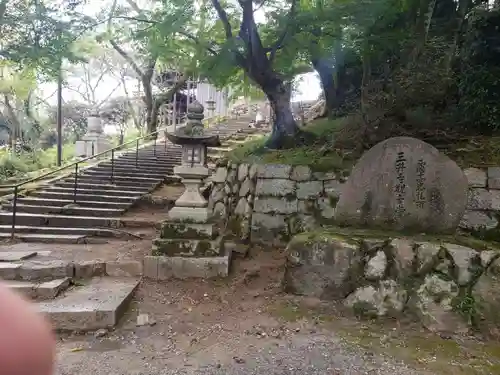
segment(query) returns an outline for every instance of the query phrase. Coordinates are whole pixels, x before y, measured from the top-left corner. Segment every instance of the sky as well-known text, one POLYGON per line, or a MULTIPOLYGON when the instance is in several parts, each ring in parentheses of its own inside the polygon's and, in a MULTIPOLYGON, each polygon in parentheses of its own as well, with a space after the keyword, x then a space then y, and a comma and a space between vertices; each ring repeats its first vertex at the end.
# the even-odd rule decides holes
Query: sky
MULTIPOLYGON (((297 91, 292 97, 292 101, 300 101, 313 100, 317 98, 321 92, 320 82, 316 73, 307 73, 302 76, 297 87, 297 91)), ((110 75, 106 75, 102 79, 99 84, 97 92, 97 100, 99 101, 118 96, 124 96, 125 94, 123 87, 119 87, 117 79, 110 75)), ((77 87, 82 84, 82 79, 74 78, 69 77, 68 82, 74 89, 63 88, 63 99, 65 102, 74 101, 83 101, 81 95, 74 91, 77 87)), ((57 105, 57 99, 55 94, 57 87, 56 83, 51 82, 41 85, 40 89, 44 98, 49 105, 57 105)), ((103 8, 103 2, 95 2, 88 2, 84 7, 84 14, 93 15, 103 8)), ((265 22, 265 17, 262 9, 255 12, 255 18, 258 23, 265 22)), ((136 81, 134 80, 127 86, 129 92, 136 91, 136 81)), ((149 0, 142 0, 146 2, 149 0)))

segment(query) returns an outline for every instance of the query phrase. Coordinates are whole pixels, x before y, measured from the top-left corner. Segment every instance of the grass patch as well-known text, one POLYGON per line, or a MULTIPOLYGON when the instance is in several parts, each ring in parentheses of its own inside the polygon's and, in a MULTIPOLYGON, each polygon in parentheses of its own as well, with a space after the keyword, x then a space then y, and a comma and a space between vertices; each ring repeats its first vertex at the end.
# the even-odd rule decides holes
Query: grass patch
POLYGON ((301 165, 308 165, 315 171, 333 171, 338 172, 351 169, 357 158, 352 157, 350 152, 338 149, 334 147, 334 141, 336 134, 342 127, 345 122, 341 119, 334 120, 326 119, 319 119, 308 124, 303 130, 314 135, 313 139, 310 143, 300 147, 290 149, 274 151, 264 149, 264 144, 268 138, 263 136, 256 137, 242 144, 237 147, 227 155, 227 160, 237 163, 278 164, 301 165))

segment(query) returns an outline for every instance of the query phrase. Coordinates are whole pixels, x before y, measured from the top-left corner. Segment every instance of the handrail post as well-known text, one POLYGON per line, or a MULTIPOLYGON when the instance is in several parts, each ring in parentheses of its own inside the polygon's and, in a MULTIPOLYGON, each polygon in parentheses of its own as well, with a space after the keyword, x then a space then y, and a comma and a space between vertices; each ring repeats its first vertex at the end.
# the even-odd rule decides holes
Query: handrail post
POLYGON ((111 154, 111 184, 114 184, 114 149, 112 149, 111 154))
POLYGON ((13 209, 12 223, 11 232, 11 239, 14 239, 15 233, 16 219, 17 207, 18 187, 19 186, 15 186, 14 189, 13 209))
POLYGON ((155 134, 154 137, 154 145, 153 154, 155 158, 156 156, 156 151, 157 139, 157 135, 159 134, 155 134))
POLYGON ((76 163, 75 165, 75 169, 74 186, 74 196, 73 198, 75 205, 77 201, 77 192, 78 174, 78 163, 76 163))
POLYGON ((137 139, 136 144, 136 156, 135 165, 137 169, 138 166, 138 153, 139 143, 139 139, 137 139))
POLYGON ((164 137, 164 141, 165 153, 167 150, 167 138, 165 133, 164 137))

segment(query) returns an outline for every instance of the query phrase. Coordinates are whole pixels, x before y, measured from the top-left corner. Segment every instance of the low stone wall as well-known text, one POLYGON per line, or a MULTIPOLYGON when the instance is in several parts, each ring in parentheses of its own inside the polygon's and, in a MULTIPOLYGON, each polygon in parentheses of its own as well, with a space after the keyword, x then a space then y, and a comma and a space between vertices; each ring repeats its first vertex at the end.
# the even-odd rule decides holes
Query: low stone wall
MULTIPOLYGON (((233 233, 234 238, 247 242, 285 243, 294 234, 317 227, 322 224, 331 224, 342 185, 347 179, 348 173, 314 172, 307 166, 296 166, 272 164, 230 164, 226 167, 219 167, 212 178, 214 185, 209 200, 209 206, 223 219, 229 232, 233 233)), ((485 169, 473 168, 463 169, 469 181, 469 195, 467 208, 460 225, 461 229, 473 231, 486 238, 498 237, 500 233, 500 167, 490 167, 485 169)))
POLYGON ((469 195, 467 209, 460 224, 460 228, 476 231, 487 237, 495 236, 496 238, 500 232, 500 167, 490 167, 485 169, 473 168, 468 168, 464 170, 469 182, 469 195))
POLYGON ((500 251, 485 247, 472 249, 467 237, 462 238, 449 236, 429 237, 424 236, 395 238, 378 231, 338 229, 327 232, 313 232, 296 235, 288 244, 283 286, 286 292, 340 302, 353 310, 356 314, 369 317, 398 317, 402 315, 414 316, 427 328, 433 331, 442 331, 455 334, 468 331, 470 327, 490 329, 499 326, 498 310, 500 303, 497 291, 499 286, 499 265, 500 251))
POLYGON ((294 234, 331 222, 334 215, 334 211, 345 177, 332 173, 314 172, 307 166, 295 166, 270 164, 260 165, 236 164, 232 163, 225 167, 218 168, 212 178, 214 186, 209 199, 209 206, 226 222, 228 232, 233 233, 234 237, 243 241, 275 243, 283 244, 294 234))

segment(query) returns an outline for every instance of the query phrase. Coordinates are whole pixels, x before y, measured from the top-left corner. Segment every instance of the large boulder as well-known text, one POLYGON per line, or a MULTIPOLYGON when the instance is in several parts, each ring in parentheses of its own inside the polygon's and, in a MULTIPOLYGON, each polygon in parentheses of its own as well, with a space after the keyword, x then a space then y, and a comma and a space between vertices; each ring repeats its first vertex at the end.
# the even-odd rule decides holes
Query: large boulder
POLYGON ((465 211, 467 200, 468 180, 456 163, 429 144, 411 137, 394 137, 377 144, 363 155, 354 168, 347 182, 342 189, 339 201, 336 207, 335 220, 341 225, 346 225, 366 227, 429 233, 437 233, 452 232, 456 230, 465 211))

